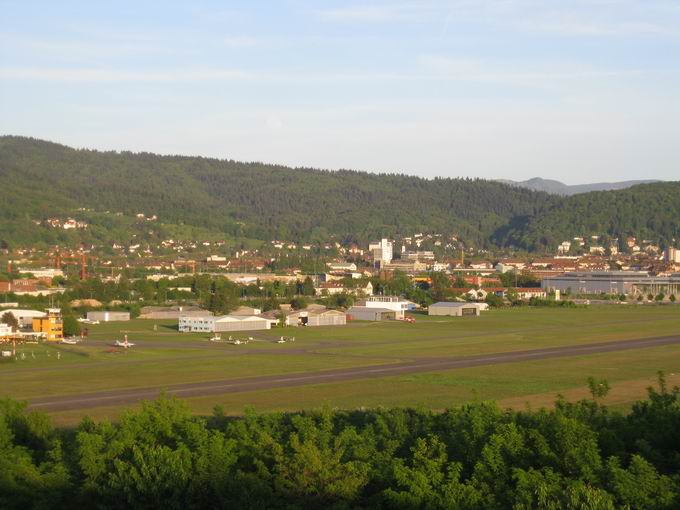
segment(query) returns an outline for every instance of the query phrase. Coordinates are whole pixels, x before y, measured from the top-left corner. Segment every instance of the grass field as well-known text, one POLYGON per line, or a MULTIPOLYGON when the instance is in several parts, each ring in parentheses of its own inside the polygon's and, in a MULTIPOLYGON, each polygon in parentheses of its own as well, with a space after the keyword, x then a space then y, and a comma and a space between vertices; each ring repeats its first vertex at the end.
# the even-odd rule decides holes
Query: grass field
MULTIPOLYGON (((79 346, 24 345, 18 348, 19 359, 0 362, 0 395, 20 399, 77 394, 116 389, 162 387, 179 383, 214 381, 266 375, 309 373, 332 369, 389 364, 412 360, 450 358, 550 347, 680 334, 680 306, 594 306, 583 309, 549 309, 521 308, 494 310, 477 317, 455 318, 418 316, 416 325, 397 322, 375 323, 358 322, 342 327, 276 329, 237 336, 253 336, 256 341, 240 346, 207 342, 207 334, 178 334, 174 322, 138 320, 90 326, 90 337, 79 346), (122 329, 136 346, 126 351, 111 348, 110 343, 123 337, 122 329), (297 337, 295 343, 277 344, 273 342, 280 334, 297 337)), ((659 369, 669 374, 680 373, 680 346, 674 345, 626 351, 378 378, 254 391, 188 399, 195 412, 208 413, 216 404, 235 415, 249 405, 259 410, 291 410, 328 405, 333 407, 418 406, 441 408, 476 400, 494 399, 507 406, 550 405, 557 393, 582 398, 588 375, 608 379, 613 386, 612 403, 623 406, 640 397, 659 369)), ((119 407, 105 407, 52 413, 57 423, 71 423, 85 416, 116 418, 119 407)))

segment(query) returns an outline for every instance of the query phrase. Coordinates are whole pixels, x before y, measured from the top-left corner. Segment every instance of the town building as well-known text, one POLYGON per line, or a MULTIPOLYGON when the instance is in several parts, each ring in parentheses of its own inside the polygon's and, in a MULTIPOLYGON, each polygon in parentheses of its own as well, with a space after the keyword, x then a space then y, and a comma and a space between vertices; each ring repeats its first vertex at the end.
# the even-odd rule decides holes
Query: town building
POLYGON ((664 260, 669 263, 676 264, 680 264, 680 250, 673 247, 668 247, 664 253, 664 260))
POLYGON ((515 288, 514 290, 516 294, 519 299, 528 300, 532 298, 543 299, 547 298, 547 293, 545 289, 537 287, 529 287, 525 288, 515 288))
POLYGON ((343 293, 350 294, 358 296, 363 295, 372 295, 373 291, 373 286, 370 281, 363 285, 352 287, 346 287, 341 281, 327 281, 318 284, 315 288, 315 293, 317 296, 342 294, 343 293))
POLYGON ((357 267, 355 263, 349 262, 329 262, 325 265, 327 265, 329 271, 334 272, 353 272, 357 271, 357 267))
POLYGON ((393 242, 383 237, 380 241, 374 242, 369 244, 369 250, 372 254, 374 262, 377 267, 382 267, 382 265, 391 262, 393 258, 393 242))
POLYGON ((426 263, 416 260, 409 260, 400 259, 394 260, 388 263, 383 263, 380 268, 389 271, 402 271, 406 273, 411 275, 422 272, 426 271, 428 267, 426 263))
POLYGON ((18 273, 25 274, 32 274, 36 278, 40 279, 42 278, 51 279, 58 276, 63 278, 64 274, 61 269, 51 268, 20 268, 18 273))

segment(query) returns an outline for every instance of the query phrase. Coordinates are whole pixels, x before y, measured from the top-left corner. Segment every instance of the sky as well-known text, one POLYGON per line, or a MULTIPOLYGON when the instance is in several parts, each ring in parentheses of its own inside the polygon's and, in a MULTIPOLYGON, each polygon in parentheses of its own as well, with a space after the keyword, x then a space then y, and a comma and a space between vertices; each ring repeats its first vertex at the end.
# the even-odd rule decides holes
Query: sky
POLYGON ((570 184, 635 179, 680 180, 680 0, 403 0, 375 2, 303 1, 62 1, 0 0, 0 134, 24 135, 87 148, 194 155, 325 168, 407 173, 423 176, 499 178, 521 180, 537 176, 556 179, 570 184))

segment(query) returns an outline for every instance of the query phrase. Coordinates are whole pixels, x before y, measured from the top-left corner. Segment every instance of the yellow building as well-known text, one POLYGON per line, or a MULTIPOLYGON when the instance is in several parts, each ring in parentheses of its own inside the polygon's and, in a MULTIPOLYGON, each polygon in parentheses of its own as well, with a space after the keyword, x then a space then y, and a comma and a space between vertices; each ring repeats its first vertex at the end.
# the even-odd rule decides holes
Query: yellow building
POLYGON ((63 324, 60 309, 56 308, 51 308, 46 310, 47 314, 46 317, 40 318, 33 318, 32 323, 33 332, 44 334, 46 341, 59 341, 63 339, 63 324))

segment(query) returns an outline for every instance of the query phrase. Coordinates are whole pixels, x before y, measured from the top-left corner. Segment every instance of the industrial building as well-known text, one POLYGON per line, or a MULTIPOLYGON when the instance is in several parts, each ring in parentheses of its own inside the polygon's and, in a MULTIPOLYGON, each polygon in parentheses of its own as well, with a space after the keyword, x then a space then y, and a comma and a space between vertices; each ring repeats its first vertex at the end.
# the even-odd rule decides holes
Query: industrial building
POLYGON ((159 320, 166 319, 178 319, 182 316, 191 316, 200 317, 211 313, 197 306, 174 306, 170 307, 154 306, 146 306, 141 309, 139 319, 155 319, 159 320))
POLYGON ((181 316, 179 319, 179 324, 178 328, 180 332, 219 332, 240 331, 259 330, 270 329, 272 321, 268 319, 258 316, 234 315, 225 315, 216 317, 209 315, 201 316, 181 316))
POLYGON ((337 326, 346 324, 346 313, 337 310, 319 309, 306 309, 304 310, 298 310, 285 313, 285 317, 284 321, 287 326, 337 326))
POLYGON ((109 322, 130 321, 130 313, 121 311, 91 311, 87 313, 87 320, 90 321, 109 322))
POLYGON ((428 308, 428 315, 437 316, 479 316, 481 311, 481 307, 479 303, 457 302, 438 302, 430 305, 428 308))
POLYGON ((362 306, 352 306, 347 311, 347 316, 352 320, 376 321, 391 320, 397 320, 397 311, 385 308, 362 306))
POLYGON ((10 310, 4 310, 0 311, 0 316, 7 312, 11 312, 17 320, 20 328, 28 328, 32 327, 33 319, 38 318, 42 318, 46 317, 47 313, 34 310, 16 309, 12 309, 10 310))
POLYGON ((543 289, 550 291, 558 290, 562 293, 581 294, 624 294, 633 296, 663 293, 667 296, 673 295, 680 296, 680 273, 676 273, 671 276, 650 276, 647 272, 639 271, 599 271, 595 272, 570 272, 555 276, 546 277, 542 282, 543 289))

